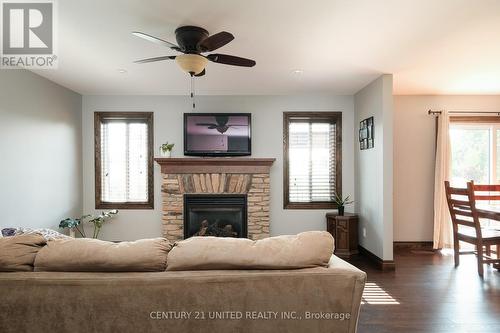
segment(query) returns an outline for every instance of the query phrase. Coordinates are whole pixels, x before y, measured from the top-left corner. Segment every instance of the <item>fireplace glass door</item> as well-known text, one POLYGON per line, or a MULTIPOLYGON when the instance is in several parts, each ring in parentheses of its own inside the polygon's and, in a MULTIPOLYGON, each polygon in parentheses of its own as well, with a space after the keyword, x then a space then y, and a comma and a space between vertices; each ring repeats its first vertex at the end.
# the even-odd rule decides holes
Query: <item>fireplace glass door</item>
POLYGON ((207 236, 226 237, 247 238, 247 199, 246 195, 184 195, 184 238, 188 238, 194 236, 207 236))

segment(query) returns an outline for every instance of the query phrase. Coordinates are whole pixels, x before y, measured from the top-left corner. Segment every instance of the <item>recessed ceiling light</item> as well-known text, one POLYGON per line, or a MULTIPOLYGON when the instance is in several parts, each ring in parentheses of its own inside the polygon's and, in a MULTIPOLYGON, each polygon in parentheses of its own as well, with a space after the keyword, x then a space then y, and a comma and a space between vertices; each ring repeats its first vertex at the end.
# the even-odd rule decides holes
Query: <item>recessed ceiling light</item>
POLYGON ((296 69, 292 71, 292 74, 295 75, 300 75, 304 73, 304 71, 300 69, 296 69))
POLYGON ((125 69, 117 69, 118 72, 122 74, 128 73, 127 72, 127 70, 125 69))

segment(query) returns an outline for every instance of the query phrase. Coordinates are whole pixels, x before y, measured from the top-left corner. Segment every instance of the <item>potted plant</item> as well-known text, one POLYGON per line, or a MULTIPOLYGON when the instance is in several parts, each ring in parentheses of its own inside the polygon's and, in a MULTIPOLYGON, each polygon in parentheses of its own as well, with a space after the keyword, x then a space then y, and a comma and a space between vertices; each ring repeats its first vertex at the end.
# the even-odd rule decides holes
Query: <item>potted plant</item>
POLYGON ((168 142, 163 144, 160 147, 160 155, 163 157, 169 157, 171 156, 171 152, 175 144, 173 143, 169 144, 168 142))
POLYGON ((344 214, 344 209, 346 205, 353 203, 352 199, 351 201, 349 195, 344 198, 336 193, 335 196, 334 200, 337 206, 339 216, 343 216, 344 214))
POLYGON ((69 235, 74 238, 75 236, 75 229, 82 237, 86 237, 83 225, 80 230, 79 225, 87 218, 91 216, 89 215, 83 215, 82 217, 78 218, 67 218, 61 221, 60 220, 59 228, 63 229, 68 228, 69 230, 69 235))
POLYGON ((90 218, 87 222, 94 225, 94 229, 92 238, 97 238, 102 227, 105 221, 117 214, 118 214, 118 210, 113 210, 106 212, 102 212, 99 216, 85 215, 79 218, 67 218, 61 221, 58 228, 68 228, 71 237, 75 237, 75 230, 79 233, 81 237, 86 238, 87 236, 84 229, 82 223, 86 220, 84 219, 90 218))
POLYGON ((107 212, 103 212, 98 216, 94 217, 88 221, 88 222, 93 224, 94 226, 93 238, 97 238, 103 225, 105 221, 111 218, 115 215, 118 214, 118 210, 112 210, 107 212))

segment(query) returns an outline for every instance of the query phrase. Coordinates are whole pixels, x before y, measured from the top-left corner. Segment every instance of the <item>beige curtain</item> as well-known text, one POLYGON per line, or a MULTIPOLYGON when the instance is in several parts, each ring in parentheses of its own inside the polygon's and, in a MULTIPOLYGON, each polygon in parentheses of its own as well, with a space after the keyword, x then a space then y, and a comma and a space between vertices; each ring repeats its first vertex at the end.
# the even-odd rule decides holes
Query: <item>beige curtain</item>
POLYGON ((453 247, 453 239, 451 218, 449 212, 445 192, 444 182, 449 179, 450 170, 451 148, 449 136, 449 115, 447 111, 442 111, 438 118, 436 155, 435 172, 434 197, 434 228, 433 245, 434 249, 450 248, 453 247))

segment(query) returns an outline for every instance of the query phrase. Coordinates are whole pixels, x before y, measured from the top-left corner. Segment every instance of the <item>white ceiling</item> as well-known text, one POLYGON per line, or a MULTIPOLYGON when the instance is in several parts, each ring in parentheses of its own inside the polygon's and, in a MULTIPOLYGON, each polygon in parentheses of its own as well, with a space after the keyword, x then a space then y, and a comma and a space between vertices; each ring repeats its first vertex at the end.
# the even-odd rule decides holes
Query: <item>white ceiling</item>
POLYGON ((204 27, 212 34, 224 30, 234 33, 236 39, 216 52, 253 58, 258 64, 253 68, 242 68, 209 63, 206 76, 195 81, 197 94, 286 94, 320 92, 329 92, 337 94, 353 94, 382 73, 394 73, 394 94, 500 94, 500 0, 232 0, 185 0, 181 1, 165 0, 58 0, 59 69, 35 72, 82 94, 186 94, 189 90, 189 77, 172 61, 133 65, 133 60, 176 53, 166 48, 131 36, 131 31, 137 30, 175 42, 174 30, 179 26, 189 24, 204 27), (291 74, 296 68, 304 71, 299 75, 291 74), (128 73, 120 74, 117 69, 126 69, 128 73))

